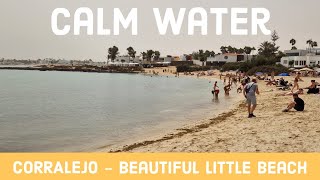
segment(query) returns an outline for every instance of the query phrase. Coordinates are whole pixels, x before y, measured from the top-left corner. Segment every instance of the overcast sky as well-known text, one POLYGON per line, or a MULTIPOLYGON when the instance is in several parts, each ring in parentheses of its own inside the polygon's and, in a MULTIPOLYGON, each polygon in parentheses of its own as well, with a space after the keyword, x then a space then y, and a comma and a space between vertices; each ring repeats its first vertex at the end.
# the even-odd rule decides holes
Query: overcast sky
POLYGON ((181 35, 177 36, 173 36, 170 29, 166 36, 159 35, 152 9, 153 7, 161 8, 163 14, 165 8, 174 8, 177 13, 179 8, 203 7, 209 11, 209 8, 221 8, 244 7, 248 8, 257 7, 263 7, 269 9, 271 15, 271 19, 267 25, 268 28, 277 30, 280 37, 278 44, 280 45, 282 50, 290 48, 289 40, 294 37, 297 41, 297 47, 303 49, 307 47, 306 43, 307 39, 313 38, 313 40, 320 41, 320 23, 319 14, 320 0, 314 0, 222 0, 119 0, 115 1, 103 0, 27 0, 0 0, 0 57, 9 58, 15 58, 34 59, 51 57, 55 58, 76 59, 92 59, 96 61, 104 61, 107 54, 107 48, 114 45, 119 47, 121 54, 126 54, 126 48, 132 46, 139 53, 148 49, 160 50, 161 55, 179 55, 185 53, 191 53, 199 49, 204 49, 213 50, 218 53, 221 45, 229 45, 237 47, 242 47, 246 45, 258 47, 261 42, 271 38, 264 35, 260 32, 258 36, 230 36, 230 16, 225 16, 224 21, 224 31, 222 36, 215 35, 215 16, 209 16, 208 36, 197 35, 191 36, 186 35, 187 31, 187 17, 184 22, 181 35), (138 31, 139 35, 135 37, 131 35, 131 30, 127 31, 121 31, 119 36, 75 36, 71 35, 63 36, 56 36, 52 33, 51 26, 51 14, 54 9, 61 7, 69 9, 72 14, 78 7, 90 7, 96 15, 96 8, 105 8, 105 26, 112 29, 113 8, 121 8, 126 15, 131 8, 138 8, 138 31))

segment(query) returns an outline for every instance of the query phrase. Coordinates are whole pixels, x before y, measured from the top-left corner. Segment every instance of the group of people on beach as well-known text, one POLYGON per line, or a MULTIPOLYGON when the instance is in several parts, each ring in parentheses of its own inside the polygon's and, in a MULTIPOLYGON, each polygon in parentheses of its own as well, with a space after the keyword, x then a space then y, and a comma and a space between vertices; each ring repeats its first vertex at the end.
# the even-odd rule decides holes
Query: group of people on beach
MULTIPOLYGON (((315 80, 311 80, 310 86, 304 88, 300 88, 299 81, 303 81, 299 72, 294 79, 292 84, 290 84, 282 78, 275 80, 273 72, 269 80, 268 76, 260 80, 265 80, 267 83, 267 85, 272 85, 276 86, 280 90, 289 90, 289 92, 285 92, 277 95, 278 96, 285 96, 290 95, 294 98, 292 102, 288 103, 287 107, 282 112, 287 112, 294 108, 297 111, 304 111, 305 106, 305 102, 298 96, 304 93, 304 89, 308 89, 307 94, 319 94, 319 87, 318 89, 319 84, 315 80)), ((237 92, 242 93, 246 100, 248 111, 248 118, 255 118, 254 112, 257 106, 257 100, 256 95, 260 94, 256 77, 252 78, 252 80, 249 76, 245 76, 240 73, 235 75, 227 74, 224 78, 224 84, 225 82, 224 90, 226 95, 229 95, 231 88, 232 84, 237 84, 238 80, 240 82, 240 86, 238 86, 237 92), (226 80, 229 76, 229 82, 226 84, 226 80)), ((219 98, 218 97, 220 91, 216 81, 214 84, 212 92, 215 98, 219 98)), ((222 81, 222 74, 220 74, 220 78, 222 81)))

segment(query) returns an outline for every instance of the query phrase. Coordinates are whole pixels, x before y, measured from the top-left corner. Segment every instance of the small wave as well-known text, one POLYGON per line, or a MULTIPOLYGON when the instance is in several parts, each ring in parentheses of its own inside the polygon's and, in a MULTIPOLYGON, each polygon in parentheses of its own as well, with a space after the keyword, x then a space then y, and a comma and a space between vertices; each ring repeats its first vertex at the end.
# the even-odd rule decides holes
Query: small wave
POLYGON ((160 113, 164 113, 177 112, 177 110, 167 109, 168 110, 164 110, 160 111, 160 113))

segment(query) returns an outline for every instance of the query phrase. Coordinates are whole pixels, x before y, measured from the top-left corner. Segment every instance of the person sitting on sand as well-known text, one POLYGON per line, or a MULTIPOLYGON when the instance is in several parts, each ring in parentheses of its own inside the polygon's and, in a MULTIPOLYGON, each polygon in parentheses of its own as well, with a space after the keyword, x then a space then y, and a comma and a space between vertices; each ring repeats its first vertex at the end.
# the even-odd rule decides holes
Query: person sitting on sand
POLYGON ((284 78, 281 77, 278 83, 279 83, 279 86, 287 86, 287 84, 284 79, 284 78))
POLYGON ((301 98, 300 99, 298 94, 293 94, 294 101, 290 103, 289 104, 286 109, 283 110, 283 112, 288 112, 292 109, 295 109, 297 111, 304 111, 305 104, 303 100, 301 98))
POLYGON ((274 80, 269 79, 266 85, 269 86, 276 85, 276 81, 274 80))
POLYGON ((300 90, 296 90, 296 91, 292 93, 292 92, 283 93, 279 94, 276 94, 276 96, 289 96, 295 94, 300 94, 298 95, 303 94, 304 94, 304 90, 302 89, 298 89, 300 90))
POLYGON ((318 84, 318 82, 317 84, 315 80, 311 80, 311 85, 305 89, 309 89, 308 90, 307 94, 318 94, 319 92, 319 88, 317 88, 318 84))

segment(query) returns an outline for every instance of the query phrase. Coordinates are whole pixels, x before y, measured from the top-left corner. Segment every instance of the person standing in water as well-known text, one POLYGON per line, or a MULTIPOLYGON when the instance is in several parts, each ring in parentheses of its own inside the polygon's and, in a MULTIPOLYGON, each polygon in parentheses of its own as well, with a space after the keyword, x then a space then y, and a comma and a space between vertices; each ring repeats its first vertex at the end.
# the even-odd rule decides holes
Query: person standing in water
POLYGON ((231 84, 229 81, 228 86, 227 84, 224 88, 225 94, 227 96, 229 96, 230 93, 229 93, 231 90, 231 84))
POLYGON ((244 95, 247 100, 248 108, 248 118, 252 118, 257 116, 254 115, 254 111, 257 105, 256 94, 260 94, 257 83, 257 80, 254 78, 253 78, 251 83, 249 83, 246 85, 245 86, 243 92, 244 95))
POLYGON ((219 92, 220 92, 219 88, 217 84, 217 81, 215 81, 215 85, 214 83, 212 94, 216 97, 214 98, 218 98, 219 92))

